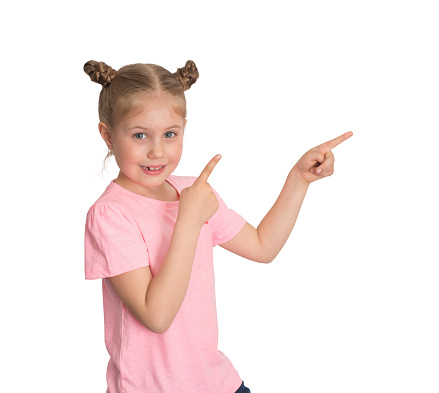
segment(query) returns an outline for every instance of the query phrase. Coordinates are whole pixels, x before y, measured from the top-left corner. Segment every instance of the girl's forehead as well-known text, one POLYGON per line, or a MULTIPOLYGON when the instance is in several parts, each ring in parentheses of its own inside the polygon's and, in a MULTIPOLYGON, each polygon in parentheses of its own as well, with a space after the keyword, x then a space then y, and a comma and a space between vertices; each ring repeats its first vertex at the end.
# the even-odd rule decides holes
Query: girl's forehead
POLYGON ((177 113, 169 102, 154 102, 146 101, 140 105, 130 114, 126 118, 124 122, 127 127, 134 127, 139 126, 148 127, 148 123, 152 127, 168 127, 174 124, 178 124, 183 123, 184 120, 181 115, 177 113))

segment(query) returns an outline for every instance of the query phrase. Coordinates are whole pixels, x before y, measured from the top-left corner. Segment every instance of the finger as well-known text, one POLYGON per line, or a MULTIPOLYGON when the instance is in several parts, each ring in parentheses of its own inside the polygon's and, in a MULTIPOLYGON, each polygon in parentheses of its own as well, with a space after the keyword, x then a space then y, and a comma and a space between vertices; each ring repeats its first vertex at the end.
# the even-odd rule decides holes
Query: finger
POLYGON ((353 132, 351 131, 348 132, 343 134, 331 140, 320 145, 319 146, 321 149, 326 150, 331 150, 349 138, 353 135, 353 132))
POLYGON ((216 165, 218 163, 222 156, 219 154, 218 154, 209 161, 209 162, 203 170, 200 175, 196 180, 197 181, 207 181, 209 177, 216 165))
POLYGON ((331 172, 334 165, 335 159, 335 158, 331 150, 325 154, 325 159, 321 164, 321 165, 316 168, 312 168, 312 172, 319 175, 325 174, 331 172))
POLYGON ((327 154, 323 154, 319 152, 319 154, 317 160, 321 165, 326 159, 327 157, 327 154))
POLYGON ((316 148, 312 149, 310 151, 306 153, 307 155, 307 159, 309 162, 314 164, 323 163, 326 158, 326 156, 316 148))

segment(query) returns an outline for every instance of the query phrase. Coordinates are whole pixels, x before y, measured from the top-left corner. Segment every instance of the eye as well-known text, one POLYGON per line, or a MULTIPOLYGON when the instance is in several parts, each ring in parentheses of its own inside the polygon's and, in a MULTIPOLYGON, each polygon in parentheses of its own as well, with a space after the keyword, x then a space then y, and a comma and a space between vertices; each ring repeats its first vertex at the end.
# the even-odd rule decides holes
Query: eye
MULTIPOLYGON (((145 135, 145 133, 137 133, 132 136, 135 137, 135 139, 142 140, 146 138, 139 138, 136 136, 141 135, 145 135)), ((169 131, 165 133, 165 135, 168 134, 172 134, 177 135, 176 133, 172 131, 169 131)), ((169 138, 165 138, 168 139, 173 138, 171 137, 169 138)))

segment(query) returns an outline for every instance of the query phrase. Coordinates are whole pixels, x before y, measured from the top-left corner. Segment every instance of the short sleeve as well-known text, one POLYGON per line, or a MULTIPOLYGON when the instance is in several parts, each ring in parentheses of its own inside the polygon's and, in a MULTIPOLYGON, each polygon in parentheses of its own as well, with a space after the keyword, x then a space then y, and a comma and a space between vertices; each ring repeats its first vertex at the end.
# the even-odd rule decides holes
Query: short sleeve
POLYGON ((227 206, 213 187, 211 187, 218 200, 219 208, 210 219, 212 235, 212 246, 215 247, 216 245, 224 243, 230 240, 237 235, 244 226, 247 221, 242 216, 227 206))
POLYGON ((146 243, 140 230, 135 220, 118 208, 107 203, 95 203, 90 209, 87 214, 85 228, 84 248, 85 264, 85 279, 95 279, 114 276, 132 270, 149 265, 149 257, 146 243))

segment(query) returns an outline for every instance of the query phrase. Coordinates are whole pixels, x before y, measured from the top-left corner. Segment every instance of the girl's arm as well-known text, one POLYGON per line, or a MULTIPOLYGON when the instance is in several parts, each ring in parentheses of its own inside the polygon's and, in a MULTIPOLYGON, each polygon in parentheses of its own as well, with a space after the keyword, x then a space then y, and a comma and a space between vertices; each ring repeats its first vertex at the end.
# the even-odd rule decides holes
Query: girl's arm
POLYGON ((289 173, 285 184, 277 200, 256 229, 247 222, 242 229, 234 238, 220 246, 243 257, 259 262, 272 262, 284 245, 290 234, 295 224, 303 201, 309 186, 313 182, 332 175, 334 171, 334 156, 331 150, 352 136, 354 132, 350 131, 329 141, 312 148, 302 156, 289 173))
POLYGON ((168 330, 175 318, 182 304, 187 291, 198 239, 202 227, 186 221, 182 218, 178 218, 176 222, 171 240, 165 260, 156 276, 152 277, 149 266, 144 267, 115 276, 107 277, 118 295, 126 306, 143 325, 154 333, 163 334, 168 330))
POLYGON ((271 263, 283 247, 292 231, 295 224, 303 201, 309 186, 309 184, 299 180, 291 171, 277 200, 256 229, 247 222, 239 233, 234 238, 220 246, 238 255, 251 260, 262 263, 271 263))
POLYGON ((158 332, 163 333, 168 330, 175 318, 183 302, 188 288, 190 277, 198 240, 201 229, 201 225, 197 226, 178 218, 175 225, 170 245, 164 262, 159 271, 150 284, 146 296, 146 305, 147 313, 157 316, 158 332))

